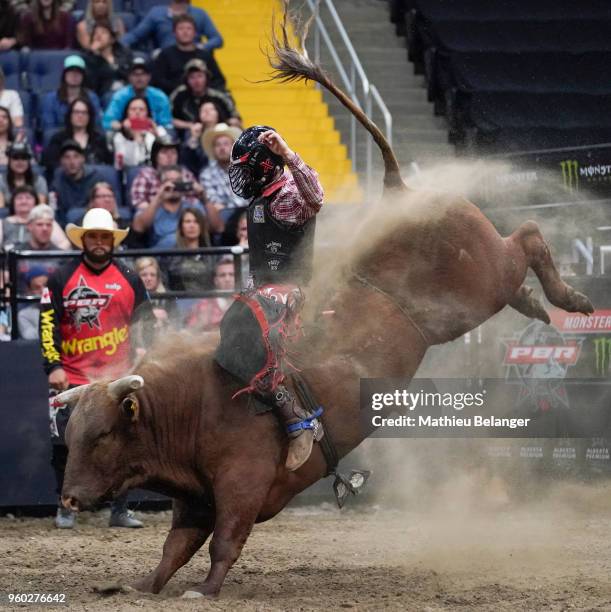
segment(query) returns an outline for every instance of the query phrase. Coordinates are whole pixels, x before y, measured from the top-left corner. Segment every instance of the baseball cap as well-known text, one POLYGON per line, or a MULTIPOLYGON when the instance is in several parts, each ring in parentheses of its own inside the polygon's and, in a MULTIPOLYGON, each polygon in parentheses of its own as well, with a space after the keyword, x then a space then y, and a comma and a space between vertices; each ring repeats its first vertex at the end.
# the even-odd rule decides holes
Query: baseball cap
POLYGON ((69 140, 64 141, 60 149, 60 157, 64 155, 64 153, 70 150, 74 150, 84 156, 85 152, 81 146, 77 141, 71 139, 67 139, 69 140))
POLYGON ((184 74, 186 75, 193 71, 198 71, 203 72, 209 75, 209 70, 206 63, 201 59, 197 58, 193 58, 186 63, 184 69, 184 74))
POLYGON ((26 272, 24 276, 26 283, 29 285, 32 280, 37 277, 44 276, 49 276, 49 271, 44 267, 39 265, 35 265, 26 272))
POLYGON ((129 69, 130 73, 136 70, 143 70, 150 74, 151 72, 150 68, 147 61, 141 57, 135 57, 132 62, 129 69))
POLYGON ((33 157, 32 148, 25 142, 13 142, 8 148, 6 153, 9 158, 16 158, 29 159, 33 157))
POLYGON ((86 72, 86 67, 85 62, 81 56, 77 55, 71 55, 66 57, 64 61, 64 71, 71 69, 78 69, 86 72))

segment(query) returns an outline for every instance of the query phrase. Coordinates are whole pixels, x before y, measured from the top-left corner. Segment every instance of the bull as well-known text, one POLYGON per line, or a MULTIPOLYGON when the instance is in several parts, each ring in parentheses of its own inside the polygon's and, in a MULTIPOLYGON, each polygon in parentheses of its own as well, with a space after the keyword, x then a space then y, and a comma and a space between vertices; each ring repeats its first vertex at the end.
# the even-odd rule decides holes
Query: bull
MULTIPOLYGON (((402 181, 394 153, 380 131, 321 70, 287 42, 286 15, 281 39, 274 37, 276 79, 311 79, 325 86, 353 112, 379 145, 385 163, 384 202, 374 210, 375 223, 362 222, 366 230, 353 232, 353 248, 348 254, 340 250, 326 261, 339 262, 337 275, 330 284, 324 274, 311 282, 309 320, 323 307, 332 307, 336 314, 300 343, 302 375, 325 407, 325 427, 342 458, 368 436, 359 419, 359 380, 363 377, 413 377, 428 347, 450 341, 485 321, 507 306, 550 323, 545 309, 524 283, 528 268, 534 270, 550 303, 570 312, 592 313, 593 307, 586 297, 561 280, 549 250, 535 222, 527 222, 503 239, 476 206, 459 196, 410 190, 402 181), (322 289, 333 286, 332 296, 322 289)), ((64 505, 76 511, 139 486, 173 497, 173 520, 158 567, 133 584, 140 591, 158 593, 177 570, 189 561, 210 536, 210 569, 205 579, 186 593, 190 596, 217 596, 228 571, 238 558, 254 524, 274 517, 296 495, 326 475, 328 466, 317 444, 308 462, 295 472, 285 470, 286 440, 274 416, 252 414, 245 395, 232 396, 244 385, 219 367, 209 346, 192 346, 177 341, 171 348, 149 356, 130 376, 108 383, 97 382, 62 393, 57 400, 76 405, 65 435, 69 453, 62 497, 64 505)))

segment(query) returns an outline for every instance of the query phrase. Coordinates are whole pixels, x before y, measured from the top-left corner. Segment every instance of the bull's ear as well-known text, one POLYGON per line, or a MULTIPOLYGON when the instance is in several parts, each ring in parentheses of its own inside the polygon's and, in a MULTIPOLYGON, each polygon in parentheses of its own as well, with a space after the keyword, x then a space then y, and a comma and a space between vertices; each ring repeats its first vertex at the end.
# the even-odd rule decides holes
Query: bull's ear
POLYGON ((139 413, 139 406, 138 402, 136 398, 132 396, 128 396, 122 400, 121 404, 121 408, 123 413, 130 421, 134 423, 138 421, 139 413))

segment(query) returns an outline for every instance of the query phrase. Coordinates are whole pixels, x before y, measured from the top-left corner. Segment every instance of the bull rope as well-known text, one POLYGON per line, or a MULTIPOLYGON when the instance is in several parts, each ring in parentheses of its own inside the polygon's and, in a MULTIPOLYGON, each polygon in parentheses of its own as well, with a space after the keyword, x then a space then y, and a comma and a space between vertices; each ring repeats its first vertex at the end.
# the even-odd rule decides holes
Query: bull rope
POLYGON ((403 306, 390 294, 377 286, 364 277, 360 275, 356 272, 352 271, 352 276, 363 285, 379 293, 388 300, 401 312, 411 325, 420 335, 423 340, 427 345, 431 344, 422 330, 414 320, 407 309, 403 306))

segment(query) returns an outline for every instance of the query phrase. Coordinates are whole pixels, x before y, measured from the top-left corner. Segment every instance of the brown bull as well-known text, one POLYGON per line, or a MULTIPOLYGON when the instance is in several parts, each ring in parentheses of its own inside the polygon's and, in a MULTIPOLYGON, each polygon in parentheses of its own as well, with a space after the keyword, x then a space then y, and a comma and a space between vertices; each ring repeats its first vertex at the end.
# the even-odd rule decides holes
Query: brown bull
MULTIPOLYGON (((302 373, 325 408, 325 424, 342 458, 364 439, 359 417, 359 379, 365 377, 413 377, 428 347, 455 339, 509 305, 528 315, 548 321, 547 314, 523 284, 528 267, 535 271, 550 303, 571 312, 591 313, 592 304, 560 279, 544 241, 535 223, 528 222, 504 239, 474 205, 458 197, 412 192, 401 182, 395 157, 379 130, 364 117, 321 71, 288 46, 286 41, 276 45, 280 78, 310 78, 323 84, 346 104, 373 135, 385 158, 385 203, 375 211, 382 222, 353 239, 358 257, 349 256, 341 269, 345 280, 335 292, 332 302, 336 315, 301 348, 302 373)), ((136 375, 110 384, 97 383, 66 392, 62 397, 77 404, 66 433, 69 453, 63 493, 64 504, 76 510, 135 487, 145 487, 174 497, 173 520, 158 567, 134 584, 141 591, 158 593, 177 570, 191 559, 211 534, 209 574, 190 594, 217 595, 229 569, 237 559, 255 523, 272 518, 297 494, 326 475, 326 463, 317 444, 309 461, 295 473, 285 470, 286 440, 273 414, 252 415, 245 396, 231 397, 243 385, 219 368, 208 348, 188 349, 178 343, 170 350, 152 356, 137 369, 136 375)), ((316 280, 308 293, 313 312, 319 309, 316 280)))

